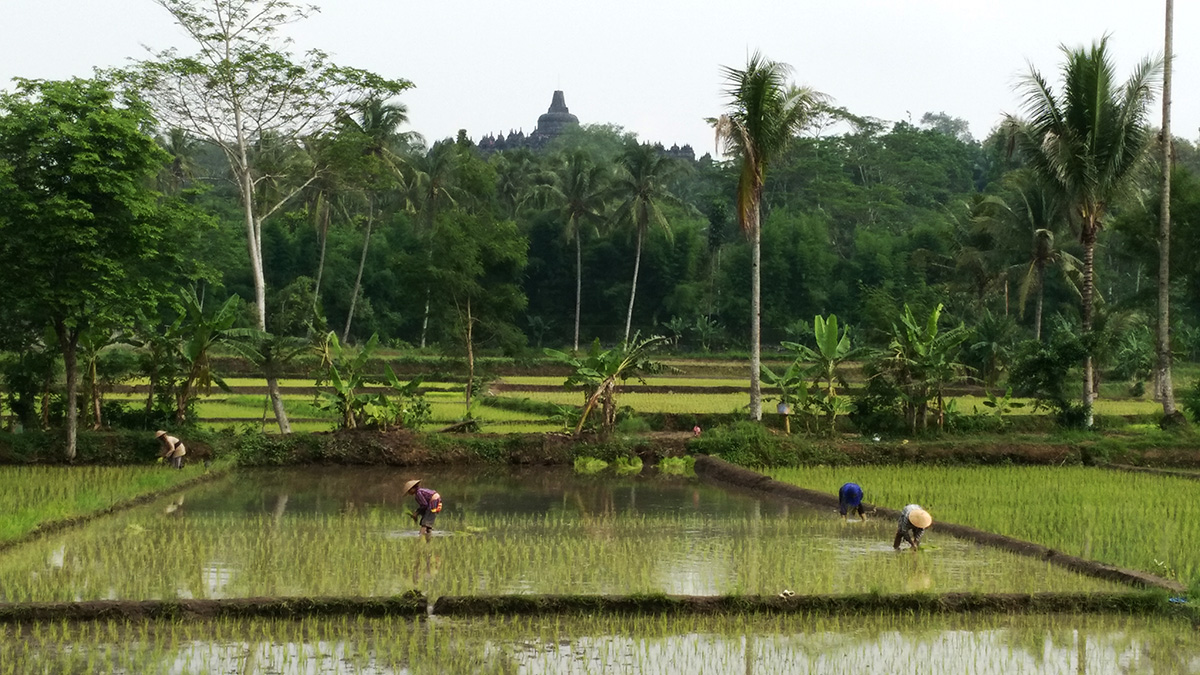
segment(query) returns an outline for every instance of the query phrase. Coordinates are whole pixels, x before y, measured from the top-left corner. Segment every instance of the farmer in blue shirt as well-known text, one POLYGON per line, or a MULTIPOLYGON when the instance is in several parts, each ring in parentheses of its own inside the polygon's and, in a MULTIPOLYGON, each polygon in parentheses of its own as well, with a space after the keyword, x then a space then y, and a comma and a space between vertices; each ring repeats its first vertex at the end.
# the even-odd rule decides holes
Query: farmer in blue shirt
POLYGON ((860 519, 865 521, 865 512, 862 504, 864 495, 861 487, 855 483, 845 483, 839 490, 839 513, 845 520, 849 511, 856 511, 860 519))

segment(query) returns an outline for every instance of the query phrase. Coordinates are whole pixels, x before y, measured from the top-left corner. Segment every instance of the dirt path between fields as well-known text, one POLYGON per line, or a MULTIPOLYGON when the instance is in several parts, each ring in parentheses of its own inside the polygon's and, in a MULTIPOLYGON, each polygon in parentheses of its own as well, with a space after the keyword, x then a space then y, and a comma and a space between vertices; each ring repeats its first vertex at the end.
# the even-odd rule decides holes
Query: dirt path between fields
MULTIPOLYGON (((1041 545, 959 524, 937 521, 932 528, 953 536, 1048 562, 1093 577, 1140 587, 1159 588, 1175 593, 1186 593, 1184 584, 1141 571, 1118 567, 1069 555, 1041 545)), ((710 482, 720 486, 734 486, 759 495, 796 501, 820 508, 837 509, 838 501, 835 495, 802 488, 795 485, 774 480, 764 475, 711 456, 697 455, 695 467, 697 475, 710 482)), ((899 511, 865 503, 864 506, 885 518, 897 519, 900 515, 899 511)))

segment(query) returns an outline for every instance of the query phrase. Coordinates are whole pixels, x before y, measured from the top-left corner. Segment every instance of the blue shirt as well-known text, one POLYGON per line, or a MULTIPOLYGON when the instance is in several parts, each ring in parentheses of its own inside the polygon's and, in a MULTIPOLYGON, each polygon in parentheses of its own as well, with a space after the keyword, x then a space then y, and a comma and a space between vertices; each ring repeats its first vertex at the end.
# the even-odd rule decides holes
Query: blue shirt
POLYGON ((845 483, 839 490, 839 513, 844 516, 849 509, 857 508, 863 501, 863 490, 857 483, 845 483))

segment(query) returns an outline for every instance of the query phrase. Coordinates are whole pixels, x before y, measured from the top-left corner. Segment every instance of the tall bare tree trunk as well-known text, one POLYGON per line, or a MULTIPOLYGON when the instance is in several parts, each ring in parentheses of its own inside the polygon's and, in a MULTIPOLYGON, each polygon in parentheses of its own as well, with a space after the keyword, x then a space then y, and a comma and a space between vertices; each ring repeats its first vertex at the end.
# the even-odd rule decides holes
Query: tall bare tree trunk
POLYGON ((1176 410, 1171 370, 1172 358, 1170 339, 1169 285, 1171 172, 1173 160, 1171 126, 1171 87, 1173 48, 1173 0, 1166 0, 1165 38, 1162 95, 1163 106, 1161 139, 1163 156, 1162 200, 1160 205, 1158 298, 1156 397, 1162 401, 1164 416, 1175 417, 1176 410))
POLYGON ((761 372, 761 299, 760 286, 761 248, 760 215, 757 203, 751 211, 752 264, 751 315, 751 329, 750 418, 755 421, 760 421, 762 417, 761 372))
POLYGON ((354 314, 357 299, 359 295, 361 286, 361 280, 368 252, 373 223, 373 205, 369 210, 367 225, 357 273, 342 339, 342 343, 348 343, 348 336, 354 314))
POLYGON ((631 327, 632 315, 636 293, 637 283, 640 266, 640 257, 642 246, 642 229, 638 227, 636 235, 636 242, 635 265, 633 275, 633 279, 624 335, 624 341, 628 343, 631 327))
MULTIPOLYGON (((1083 333, 1085 339, 1090 338, 1092 332, 1094 287, 1094 252, 1096 240, 1096 223, 1090 219, 1083 224, 1083 239, 1084 249, 1083 272, 1082 305, 1083 333)), ((1084 385, 1082 401, 1085 411, 1085 426, 1090 429, 1093 425, 1094 383, 1094 362, 1089 344, 1084 363, 1084 385)))
POLYGON ((579 349, 580 317, 581 313, 581 249, 580 234, 576 230, 575 237, 576 259, 576 288, 573 349, 577 353, 579 349))
MULTIPOLYGON (((247 151, 247 142, 244 136, 241 111, 235 109, 235 122, 237 129, 237 143, 239 155, 239 162, 234 162, 236 172, 240 174, 239 186, 242 195, 244 215, 246 221, 248 244, 252 275, 255 291, 256 316, 259 330, 266 332, 265 280, 261 244, 262 222, 254 215, 253 198, 253 183, 247 151)), ((290 424, 283 406, 277 378, 268 366, 265 376, 276 419, 281 433, 286 434, 291 432, 290 424)))

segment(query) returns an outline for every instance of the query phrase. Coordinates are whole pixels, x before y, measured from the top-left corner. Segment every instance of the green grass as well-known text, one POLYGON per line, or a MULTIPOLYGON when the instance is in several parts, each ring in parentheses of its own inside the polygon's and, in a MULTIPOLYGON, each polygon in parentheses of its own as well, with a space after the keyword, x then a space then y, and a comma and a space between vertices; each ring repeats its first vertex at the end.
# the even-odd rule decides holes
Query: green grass
POLYGON ((1200 482, 1181 478, 1078 467, 957 467, 911 466, 877 467, 864 466, 843 468, 814 467, 769 470, 775 479, 834 494, 842 483, 852 481, 863 485, 867 501, 896 509, 917 502, 929 510, 936 520, 946 520, 1031 541, 1080 557, 1159 574, 1189 583, 1200 575, 1200 482))

